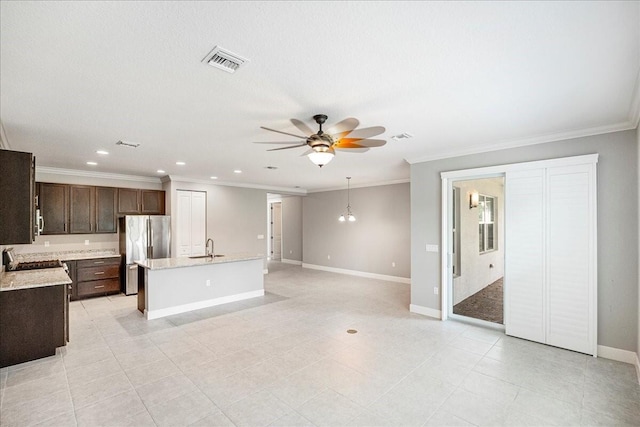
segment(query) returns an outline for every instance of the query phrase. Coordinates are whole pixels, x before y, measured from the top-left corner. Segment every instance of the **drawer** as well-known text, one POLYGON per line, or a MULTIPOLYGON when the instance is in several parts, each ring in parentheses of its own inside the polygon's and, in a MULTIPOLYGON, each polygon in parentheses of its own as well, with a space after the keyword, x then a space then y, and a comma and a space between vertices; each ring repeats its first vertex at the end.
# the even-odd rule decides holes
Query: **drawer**
POLYGON ((77 260, 77 267, 79 268, 99 266, 112 265, 120 265, 121 258, 110 257, 112 258, 101 258, 81 260, 77 260))
POLYGON ((118 278, 120 266, 118 265, 107 265, 105 266, 88 267, 82 268, 77 268, 77 281, 80 282, 103 279, 110 278, 118 278))
POLYGON ((79 297, 94 295, 99 295, 110 292, 120 291, 120 282, 118 278, 112 279, 95 280, 88 282, 82 282, 77 284, 77 292, 79 297))

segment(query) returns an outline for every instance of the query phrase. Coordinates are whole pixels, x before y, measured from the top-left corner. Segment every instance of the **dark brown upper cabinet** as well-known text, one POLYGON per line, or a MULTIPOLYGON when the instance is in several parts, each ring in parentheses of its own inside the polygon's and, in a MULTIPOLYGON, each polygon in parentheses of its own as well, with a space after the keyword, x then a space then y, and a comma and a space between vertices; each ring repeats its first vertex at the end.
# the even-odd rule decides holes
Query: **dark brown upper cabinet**
POLYGON ((118 215, 139 214, 156 214, 163 215, 165 212, 165 192, 161 190, 145 190, 118 188, 118 215))
POLYGON ((69 185, 70 205, 70 213, 69 217, 70 221, 69 230, 69 234, 87 234, 95 232, 96 204, 96 198, 95 187, 91 186, 69 185))
POLYGON ((95 233, 115 233, 117 230, 116 199, 117 188, 109 187, 96 187, 96 220, 95 233))
POLYGON ((139 190, 135 189, 118 188, 118 214, 139 214, 140 212, 139 190))
POLYGON ((141 213, 146 214, 165 214, 165 191, 149 190, 140 190, 141 194, 141 213))
POLYGON ((0 149, 0 244, 29 244, 33 242, 35 231, 35 159, 32 153, 20 152, 0 149))
POLYGON ((69 186, 65 184, 38 183, 38 203, 44 223, 42 234, 50 235, 53 234, 68 234, 68 230, 67 226, 69 218, 69 186))

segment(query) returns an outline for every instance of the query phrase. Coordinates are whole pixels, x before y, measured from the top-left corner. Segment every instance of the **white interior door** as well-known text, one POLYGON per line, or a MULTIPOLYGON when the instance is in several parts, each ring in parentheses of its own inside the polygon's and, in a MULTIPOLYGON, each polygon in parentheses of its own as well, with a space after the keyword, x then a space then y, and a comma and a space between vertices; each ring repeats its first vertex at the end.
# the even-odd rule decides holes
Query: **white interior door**
POLYGON ((544 196, 545 182, 543 168, 532 170, 507 172, 505 187, 505 273, 504 277, 505 301, 505 334, 539 342, 545 342, 544 274, 545 270, 545 200, 544 196))
POLYGON ((207 237, 206 236, 206 192, 192 192, 191 205, 191 256, 203 255, 207 252, 205 246, 207 237))
POLYGON ((179 257, 190 256, 191 252, 191 198, 190 191, 184 191, 178 190, 177 195, 176 228, 175 237, 177 244, 177 256, 179 257))
POLYGON ((594 349, 595 329, 594 314, 595 297, 592 293, 593 271, 590 267, 594 248, 594 239, 592 222, 595 209, 595 199, 590 172, 593 165, 576 165, 570 166, 549 168, 547 172, 548 186, 548 222, 547 235, 548 245, 547 278, 548 310, 546 334, 548 344, 586 353, 592 353, 594 349))
POLYGON ((272 245, 271 250, 273 260, 280 261, 282 256, 281 252, 282 242, 282 220, 281 201, 276 203, 272 203, 271 208, 272 217, 271 220, 272 229, 271 238, 272 245))
POLYGON ((177 228, 176 233, 178 257, 185 256, 193 256, 204 255, 206 250, 206 192, 178 190, 177 193, 178 202, 176 223, 177 221, 177 228))

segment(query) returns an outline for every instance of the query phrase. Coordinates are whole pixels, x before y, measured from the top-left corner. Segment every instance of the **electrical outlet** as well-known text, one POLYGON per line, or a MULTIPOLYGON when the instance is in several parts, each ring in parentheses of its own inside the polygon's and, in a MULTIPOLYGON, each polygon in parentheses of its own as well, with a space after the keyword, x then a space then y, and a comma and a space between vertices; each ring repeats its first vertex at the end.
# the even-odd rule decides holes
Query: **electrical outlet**
POLYGON ((426 244, 426 251, 429 252, 438 252, 439 250, 439 246, 436 244, 426 244))
POLYGON ((45 241, 44 244, 45 247, 49 247, 50 246, 50 242, 49 241, 45 241))
POLYGON ((89 240, 88 239, 84 241, 85 246, 86 245, 89 245, 89 240))
POLYGON ((327 255, 327 259, 330 260, 331 259, 330 255, 327 255))
POLYGON ((395 267, 396 266, 395 262, 393 262, 391 263, 392 267, 395 267))
POLYGON ((258 235, 257 238, 258 240, 262 240, 264 239, 264 235, 262 234, 258 235))
POLYGON ((438 295, 439 291, 439 288, 438 287, 434 287, 434 294, 437 295, 438 295))
POLYGON ((206 282, 206 286, 209 287, 211 286, 211 282, 210 279, 207 279, 206 282))
POLYGON ((292 250, 290 250, 290 254, 292 254, 292 250))

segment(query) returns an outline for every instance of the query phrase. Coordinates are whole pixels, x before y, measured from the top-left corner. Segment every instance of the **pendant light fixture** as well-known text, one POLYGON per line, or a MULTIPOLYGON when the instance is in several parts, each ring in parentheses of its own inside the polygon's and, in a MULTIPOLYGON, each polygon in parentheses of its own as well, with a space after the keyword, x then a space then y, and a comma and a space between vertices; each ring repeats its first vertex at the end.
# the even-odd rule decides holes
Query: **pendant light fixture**
POLYGON ((355 222, 356 220, 355 216, 352 214, 350 204, 350 181, 351 177, 346 177, 348 185, 348 192, 347 190, 348 201, 347 208, 346 217, 345 214, 339 215, 341 216, 337 219, 341 222, 344 222, 348 220, 350 222, 355 222))

